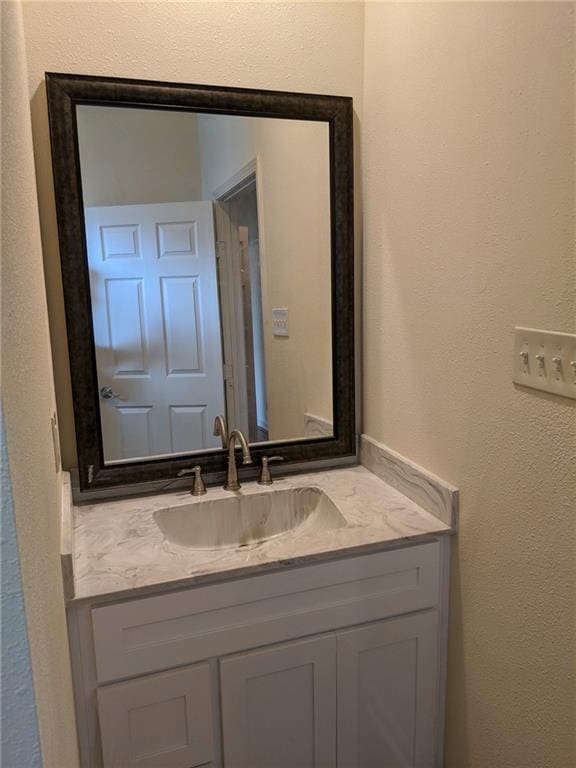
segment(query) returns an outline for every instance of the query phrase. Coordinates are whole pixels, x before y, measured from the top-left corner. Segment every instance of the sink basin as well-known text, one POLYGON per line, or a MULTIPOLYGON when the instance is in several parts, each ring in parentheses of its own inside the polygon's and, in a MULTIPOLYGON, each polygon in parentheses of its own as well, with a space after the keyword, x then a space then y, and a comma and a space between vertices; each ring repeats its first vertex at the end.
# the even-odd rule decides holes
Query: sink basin
POLYGON ((234 548, 268 540, 283 535, 294 533, 317 533, 342 527, 347 523, 335 505, 321 489, 314 487, 302 487, 256 494, 241 495, 175 506, 157 510, 154 514, 155 522, 168 541, 179 545, 197 549, 213 549, 234 548))

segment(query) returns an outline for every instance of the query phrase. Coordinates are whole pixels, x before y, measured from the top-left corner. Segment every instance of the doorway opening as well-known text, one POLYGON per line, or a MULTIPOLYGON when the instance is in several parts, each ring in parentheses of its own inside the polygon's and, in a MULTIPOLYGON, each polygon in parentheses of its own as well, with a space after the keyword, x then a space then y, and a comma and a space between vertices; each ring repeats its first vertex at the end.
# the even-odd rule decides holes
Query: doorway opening
POLYGON ((217 246, 219 291, 220 295, 227 417, 230 427, 242 429, 251 443, 269 440, 262 293, 261 245, 256 164, 254 160, 221 187, 214 202, 217 246))

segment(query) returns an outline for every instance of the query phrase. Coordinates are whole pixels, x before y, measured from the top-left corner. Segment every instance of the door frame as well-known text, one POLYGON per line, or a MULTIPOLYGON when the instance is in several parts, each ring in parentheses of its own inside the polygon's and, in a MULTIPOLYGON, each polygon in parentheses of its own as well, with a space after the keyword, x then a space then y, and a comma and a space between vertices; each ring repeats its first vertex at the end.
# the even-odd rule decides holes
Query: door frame
MULTIPOLYGON (((240 243, 240 262, 243 318, 244 322, 244 345, 246 360, 246 374, 245 378, 247 393, 248 434, 252 442, 259 442, 258 430, 263 427, 258 422, 258 414, 256 390, 256 362, 254 335, 252 268, 250 257, 250 247, 249 228, 241 224, 238 228, 240 243)), ((260 291, 260 314, 263 318, 262 296, 260 291)), ((264 380, 263 384, 266 393, 266 384, 264 380)), ((268 427, 266 422, 265 428, 267 433, 268 427)), ((264 365, 265 371, 265 361, 261 360, 264 365)), ((259 271, 261 285, 261 274, 259 271)), ((260 261, 258 256, 259 268, 260 261)))
MULTIPOLYGON (((230 422, 248 434, 250 409, 245 371, 248 363, 245 347, 245 335, 246 331, 241 283, 237 266, 234 262, 234 253, 236 248, 241 249, 241 243, 236 244, 232 226, 230 212, 225 206, 231 203, 236 195, 251 185, 255 184, 257 212, 260 260, 263 261, 263 216, 261 212, 263 203, 261 191, 262 166, 260 157, 258 154, 212 191, 215 217, 216 248, 218 268, 223 351, 225 369, 226 405, 230 422)), ((264 284, 265 274, 260 276, 264 284)))

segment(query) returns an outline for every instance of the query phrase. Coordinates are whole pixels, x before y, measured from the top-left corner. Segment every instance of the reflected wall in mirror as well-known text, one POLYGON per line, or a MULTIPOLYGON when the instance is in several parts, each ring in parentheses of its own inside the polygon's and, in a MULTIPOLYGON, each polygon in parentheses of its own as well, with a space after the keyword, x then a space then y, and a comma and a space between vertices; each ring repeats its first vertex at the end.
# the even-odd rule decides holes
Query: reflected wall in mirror
POLYGON ((212 435, 215 416, 225 415, 229 428, 240 428, 252 443, 333 435, 330 184, 330 142, 327 122, 79 104, 76 108, 79 152, 104 457, 106 463, 130 461, 219 448, 219 438, 212 435))

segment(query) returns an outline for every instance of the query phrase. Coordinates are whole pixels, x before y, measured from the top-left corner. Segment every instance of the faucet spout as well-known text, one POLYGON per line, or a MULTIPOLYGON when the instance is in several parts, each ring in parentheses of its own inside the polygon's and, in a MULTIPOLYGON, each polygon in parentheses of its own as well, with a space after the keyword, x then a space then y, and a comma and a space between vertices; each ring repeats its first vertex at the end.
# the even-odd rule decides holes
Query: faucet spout
POLYGON ((220 436, 221 440, 221 446, 225 451, 228 447, 228 435, 227 431, 226 420, 223 415, 217 415, 214 422, 213 436, 220 436))
POLYGON ((225 490, 236 491, 240 489, 241 485, 238 478, 236 462, 236 444, 238 443, 242 451, 242 464, 252 464, 252 459, 248 443, 244 435, 241 430, 235 429, 228 435, 228 468, 226 480, 224 487, 225 490))

